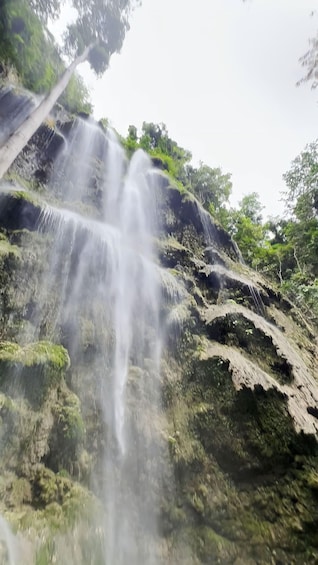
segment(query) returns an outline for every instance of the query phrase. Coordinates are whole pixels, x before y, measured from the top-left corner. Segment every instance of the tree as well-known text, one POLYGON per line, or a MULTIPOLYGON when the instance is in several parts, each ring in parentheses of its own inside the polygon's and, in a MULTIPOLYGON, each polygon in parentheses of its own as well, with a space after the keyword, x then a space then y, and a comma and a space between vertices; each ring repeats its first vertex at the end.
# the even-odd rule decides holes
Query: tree
MULTIPOLYGON (((64 38, 64 52, 69 56, 75 57, 73 61, 61 76, 59 80, 40 104, 29 116, 0 149, 0 179, 4 175, 12 163, 44 120, 68 84, 75 70, 80 63, 87 60, 98 76, 106 70, 111 54, 121 49, 126 32, 129 28, 129 15, 136 4, 136 0, 89 0, 73 0, 72 5, 77 11, 77 18, 75 22, 69 25, 64 38)), ((43 0, 33 0, 32 4, 35 11, 40 11, 42 6, 49 4, 43 0)), ((61 2, 54 1, 53 6, 54 16, 58 16, 61 6, 61 2)), ((43 20, 47 19, 51 14, 52 9, 48 8, 44 12, 43 20)))
POLYGON ((189 188, 196 196, 204 208, 210 212, 215 218, 220 219, 219 216, 221 210, 228 201, 232 188, 231 175, 222 173, 221 168, 213 168, 201 162, 199 168, 195 168, 190 165, 187 170, 189 188))
POLYGON ((48 19, 57 19, 60 13, 61 5, 61 0, 29 0, 29 5, 36 15, 40 18, 43 23, 47 23, 48 19))
POLYGON ((318 217, 318 140, 307 145, 300 155, 296 157, 292 163, 290 170, 283 175, 285 181, 288 189, 285 193, 285 200, 287 207, 292 214, 299 220, 303 219, 308 220, 312 218, 318 217))
POLYGON ((285 200, 287 208, 292 217, 288 227, 288 237, 294 248, 295 254, 298 260, 299 270, 305 272, 314 276, 318 276, 318 140, 306 146, 304 151, 298 156, 294 160, 289 171, 285 173, 284 177, 287 187, 285 194, 285 200))
POLYGON ((306 75, 296 84, 298 85, 304 82, 311 82, 313 89, 317 88, 318 84, 318 37, 310 39, 310 49, 301 57, 300 61, 302 66, 306 68, 306 75))
POLYGON ((262 218, 261 215, 262 207, 257 192, 252 193, 244 196, 239 203, 239 209, 229 209, 226 219, 225 227, 230 233, 237 243, 242 254, 247 263, 252 267, 257 268, 261 260, 260 256, 263 252, 265 233, 265 229, 261 222, 262 218))
POLYGON ((260 201, 258 193, 252 191, 252 193, 245 195, 239 203, 240 208, 240 212, 248 218, 255 224, 261 224, 262 220, 262 214, 263 206, 260 201))
POLYGON ((318 218, 318 139, 306 146, 304 150, 292 162, 290 170, 286 172, 283 176, 287 186, 287 190, 285 193, 285 201, 288 208, 295 217, 299 219, 304 215, 308 219, 314 217, 318 218), (303 212, 302 205, 305 209, 303 212))
POLYGON ((148 152, 154 157, 163 161, 163 167, 170 172, 176 179, 181 181, 183 180, 184 168, 185 164, 190 161, 192 157, 191 153, 178 145, 177 142, 170 138, 168 132, 166 125, 162 123, 158 124, 143 122, 142 129, 142 134, 139 141, 141 147, 148 152))

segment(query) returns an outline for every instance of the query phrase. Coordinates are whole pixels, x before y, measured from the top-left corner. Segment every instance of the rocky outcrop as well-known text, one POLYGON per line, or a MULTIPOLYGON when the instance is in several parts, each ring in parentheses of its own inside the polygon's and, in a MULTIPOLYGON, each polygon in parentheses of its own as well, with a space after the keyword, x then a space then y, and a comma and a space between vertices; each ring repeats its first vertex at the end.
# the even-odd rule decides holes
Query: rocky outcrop
POLYGON ((318 558, 315 532, 318 516, 315 505, 316 495, 313 479, 316 475, 317 455, 317 364, 315 333, 292 304, 258 275, 233 259, 233 254, 217 239, 210 248, 205 248, 204 237, 183 219, 182 225, 171 231, 164 245, 163 261, 183 283, 189 296, 184 298, 188 305, 176 354, 171 343, 171 354, 176 364, 171 366, 171 357, 167 358, 165 381, 166 398, 170 424, 170 453, 174 462, 175 478, 178 491, 174 506, 170 505, 165 516, 170 526, 169 534, 176 544, 179 537, 189 544, 201 563, 269 564, 288 563, 315 563, 318 558), (183 233, 192 229, 191 240, 186 241, 183 233))
MULTIPOLYGON (((166 331, 161 374, 162 403, 159 411, 153 404, 151 394, 142 398, 142 416, 137 419, 142 384, 154 374, 150 359, 142 369, 135 362, 131 365, 128 382, 131 425, 138 427, 140 442, 149 441, 150 419, 163 443, 156 447, 156 458, 149 460, 148 470, 152 477, 154 490, 162 489, 158 519, 160 527, 158 562, 176 564, 214 563, 238 565, 311 564, 318 563, 317 512, 318 474, 318 394, 315 332, 295 307, 264 279, 241 264, 236 248, 228 234, 203 211, 192 196, 172 185, 160 172, 157 197, 161 228, 157 242, 162 299, 161 316, 166 331), (153 472, 154 459, 161 472, 153 472)), ((0 189, 0 287, 0 414, 2 419, 1 510, 10 522, 29 539, 47 539, 37 556, 40 563, 51 563, 62 553, 72 563, 86 563, 93 546, 96 564, 102 552, 100 536, 93 515, 99 512, 91 479, 93 467, 97 476, 107 437, 107 424, 101 420, 98 405, 99 387, 90 379, 91 364, 104 339, 113 339, 108 326, 94 327, 87 304, 98 313, 98 296, 88 296, 79 314, 63 325, 57 317, 58 285, 54 277, 38 336, 34 332, 41 292, 39 282, 47 266, 53 227, 59 222, 58 209, 49 209, 43 198, 51 194, 45 183, 58 148, 62 146, 72 129, 70 118, 63 116, 56 132, 48 124, 39 131, 12 168, 0 189), (82 355, 74 358, 75 342, 82 355), (52 145, 42 142, 49 132, 52 145)), ((85 247, 87 232, 83 227, 75 241, 69 228, 69 254, 56 262, 56 268, 68 268, 75 286, 78 266, 77 256, 85 247)), ((97 219, 99 210, 98 173, 93 173, 92 184, 97 219)), ((145 481, 134 468, 138 480, 145 481)))

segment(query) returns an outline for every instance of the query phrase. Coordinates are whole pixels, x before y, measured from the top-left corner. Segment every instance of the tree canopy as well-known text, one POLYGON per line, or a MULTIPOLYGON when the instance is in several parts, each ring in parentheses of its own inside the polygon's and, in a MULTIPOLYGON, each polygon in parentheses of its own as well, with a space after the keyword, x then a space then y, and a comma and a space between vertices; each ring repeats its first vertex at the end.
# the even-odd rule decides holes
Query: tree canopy
POLYGON ((29 5, 36 15, 40 18, 43 23, 47 23, 49 19, 57 19, 60 14, 61 6, 63 4, 63 0, 29 0, 29 5))
MULTIPOLYGON (((68 25, 64 38, 64 52, 74 57, 72 61, 49 90, 43 100, 31 112, 0 148, 0 179, 5 174, 10 166, 49 114, 57 101, 64 92, 73 76, 78 65, 87 59, 97 75, 103 73, 107 68, 110 55, 121 48, 126 32, 129 27, 128 17, 135 4, 135 0, 93 0, 89 2, 82 0, 73 0, 71 5, 75 8, 76 16, 75 21, 68 25)), ((6 38, 10 39, 10 30, 8 26, 8 13, 13 4, 20 1, 18 0, 2 0, 4 8, 0 13, 0 32, 3 31, 5 35, 4 45, 6 45, 6 38)), ((16 39, 22 35, 25 25, 18 12, 11 22, 16 28, 16 39)), ((35 0, 34 10, 38 11, 39 2, 35 0)), ((20 0, 24 7, 29 7, 25 0, 20 0)), ((40 21, 35 12, 31 11, 34 17, 40 21)), ((61 3, 55 5, 57 10, 61 8, 61 3)), ((42 19, 48 18, 48 14, 43 14, 42 19)), ((9 54, 13 50, 9 46, 7 50, 9 54)))
MULTIPOLYGON (((53 37, 43 26, 42 22, 30 8, 26 0, 3 0, 0 15, 0 61, 3 66, 7 65, 13 66, 18 74, 20 80, 25 87, 36 93, 45 93, 51 89, 65 69, 64 65, 53 37)), ((89 101, 89 93, 81 77, 75 73, 60 100, 67 109, 73 112, 83 111, 92 112, 92 107, 89 101)))
POLYGON ((120 50, 122 46, 126 32, 129 28, 129 23, 128 18, 131 10, 134 4, 133 0, 90 0, 90 2, 79 0, 73 0, 73 5, 77 11, 77 18, 75 22, 69 25, 65 34, 65 51, 72 57, 79 55, 87 46, 92 46, 88 59, 91 66, 96 73, 100 74, 104 72, 108 65, 110 55, 115 52, 120 50))
MULTIPOLYGON (((68 4, 74 8, 76 16, 74 21, 68 25, 63 40, 63 53, 73 58, 81 54, 87 47, 91 47, 88 57, 89 64, 97 74, 102 74, 107 68, 111 54, 121 49, 126 33, 129 28, 129 17, 138 0, 92 0, 88 2, 83 0, 73 0, 68 4)), ((3 7, 2 9, 3 29, 7 36, 7 40, 13 43, 17 40, 16 33, 26 28, 25 13, 28 8, 41 21, 42 25, 47 23, 49 19, 59 19, 64 4, 63 0, 54 0, 50 2, 46 0, 32 0, 28 2, 19 0, 2 0, 3 7), (10 16, 16 5, 20 6, 13 22, 10 16), (12 39, 12 33, 16 36, 12 39), (19 28, 17 31, 17 23, 19 28)))
POLYGON ((191 152, 179 146, 169 135, 167 128, 164 124, 157 124, 144 122, 139 137, 136 126, 129 126, 127 138, 123 141, 126 148, 130 154, 139 147, 148 152, 151 156, 155 166, 165 171, 178 184, 180 188, 185 189, 193 193, 198 199, 204 208, 210 212, 214 218, 220 221, 226 212, 226 205, 228 202, 232 187, 231 178, 230 174, 224 174, 219 167, 213 168, 201 162, 198 167, 194 167, 190 162, 192 158, 191 152))

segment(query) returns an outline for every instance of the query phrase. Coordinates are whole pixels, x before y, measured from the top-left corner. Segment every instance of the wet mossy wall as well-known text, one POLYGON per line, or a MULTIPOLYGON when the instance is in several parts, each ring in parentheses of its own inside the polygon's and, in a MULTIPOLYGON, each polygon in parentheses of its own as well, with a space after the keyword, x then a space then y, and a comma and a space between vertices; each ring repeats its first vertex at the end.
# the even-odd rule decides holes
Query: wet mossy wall
MULTIPOLYGON (((208 241, 196 203, 162 177, 158 192, 158 211, 162 226, 158 245, 160 264, 182 290, 175 305, 165 297, 173 290, 163 288, 161 315, 165 329, 159 410, 150 388, 143 386, 153 378, 153 369, 147 359, 140 368, 132 361, 128 383, 131 427, 138 430, 140 443, 162 441, 167 449, 154 449, 157 455, 148 462, 148 475, 138 478, 151 483, 154 464, 160 468, 161 482, 153 481, 152 488, 161 494, 161 504, 157 511, 160 536, 159 562, 167 564, 302 565, 318 563, 318 454, 313 425, 318 409, 315 381, 315 336, 299 316, 288 317, 292 306, 274 289, 239 263, 229 235, 211 222, 208 241), (301 388, 311 390, 311 404, 302 396, 297 415, 291 401, 301 388), (147 422, 154 421, 158 438, 149 438, 147 422)), ((100 409, 101 379, 94 364, 95 355, 105 355, 104 364, 106 375, 109 363, 103 349, 105 341, 112 347, 114 337, 105 320, 100 319, 98 327, 92 323, 93 316, 99 309, 98 296, 86 295, 79 313, 66 319, 56 311, 66 262, 64 255, 55 264, 62 274, 52 279, 51 292, 44 302, 41 293, 41 281, 48 269, 52 234, 49 228, 41 223, 41 205, 23 193, 2 196, 0 217, 0 411, 2 456, 0 470, 1 511, 17 531, 32 531, 35 538, 44 531, 47 542, 39 548, 35 563, 51 563, 56 557, 56 532, 72 536, 75 527, 83 541, 79 556, 69 555, 70 562, 87 562, 91 544, 95 545, 96 565, 102 551, 98 534, 88 537, 88 526, 98 505, 94 497, 93 471, 99 478, 106 441, 111 441, 100 409)), ((13 172, 44 193, 54 151, 46 165, 40 153, 33 165, 30 161, 40 145, 42 131, 14 166, 13 172)), ((77 273, 77 257, 85 245, 85 233, 70 250, 68 266, 75 281, 77 273)), ((91 181, 98 207, 98 170, 91 181)), ((139 468, 132 471, 138 477, 139 468)))

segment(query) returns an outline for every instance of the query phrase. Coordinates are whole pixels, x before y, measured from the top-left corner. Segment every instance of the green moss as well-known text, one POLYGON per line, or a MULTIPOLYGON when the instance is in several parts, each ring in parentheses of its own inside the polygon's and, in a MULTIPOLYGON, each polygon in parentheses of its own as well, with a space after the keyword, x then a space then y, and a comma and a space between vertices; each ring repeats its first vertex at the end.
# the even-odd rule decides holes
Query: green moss
POLYGON ((68 368, 70 364, 68 353, 62 346, 53 344, 47 341, 43 341, 25 345, 27 346, 22 347, 15 343, 7 342, 0 342, 0 363, 6 363, 16 365, 21 365, 27 367, 46 365, 50 366, 58 371, 64 370, 68 368))
POLYGON ((57 474, 42 466, 36 473, 32 481, 33 495, 33 502, 38 508, 42 508, 46 507, 52 503, 57 503, 62 505, 71 494, 73 487, 73 483, 68 479, 57 474))
POLYGON ((14 199, 23 200, 25 200, 33 204, 37 205, 38 203, 38 201, 34 194, 31 193, 27 190, 16 190, 11 193, 11 194, 14 199))
POLYGON ((85 436, 85 427, 81 412, 80 401, 76 395, 65 389, 59 398, 58 403, 53 407, 54 424, 49 441, 50 450, 46 460, 47 465, 56 472, 59 472, 59 476, 63 476, 62 471, 66 471, 72 475, 86 475, 90 464, 86 457, 81 457, 85 436))
POLYGON ((228 564, 232 563, 235 558, 237 551, 233 543, 217 533, 213 528, 205 526, 200 526, 196 527, 188 528, 183 532, 183 538, 185 542, 199 558, 201 563, 207 564, 212 563, 217 563, 228 564))
MULTIPOLYGON (((35 507, 30 505, 12 510, 7 510, 5 516, 14 531, 19 532, 19 536, 34 544, 36 556, 32 562, 45 565, 51 563, 74 562, 84 565, 89 563, 101 565, 105 562, 102 558, 103 541, 97 523, 96 517, 101 511, 100 504, 89 492, 78 484, 74 484, 70 479, 57 475, 41 466, 36 471, 31 481, 32 497, 32 503, 35 507)), ((19 489, 22 484, 19 478, 19 489)))
POLYGON ((247 473, 257 473, 259 469, 265 469, 274 465, 286 465, 298 453, 315 453, 315 448, 311 437, 296 433, 293 423, 287 409, 287 400, 284 395, 273 389, 265 391, 262 387, 257 387, 253 390, 246 388, 236 391, 233 385, 228 363, 218 358, 198 363, 196 370, 196 382, 191 383, 188 392, 192 394, 193 404, 191 419, 193 429, 199 436, 206 450, 216 456, 219 462, 227 471, 236 475, 247 473))
POLYGON ((19 248, 17 246, 10 244, 10 242, 6 240, 1 238, 0 241, 0 258, 7 257, 5 256, 12 255, 16 257, 20 257, 21 255, 19 248))
POLYGON ((318 493, 318 471, 314 469, 311 469, 305 477, 306 482, 309 488, 317 495, 318 493))
MULTIPOLYGON (((79 522, 75 531, 69 530, 64 531, 55 537, 48 532, 39 548, 37 549, 35 565, 49 565, 53 563, 75 563, 78 565, 105 565, 104 541, 99 528, 94 528, 90 526, 85 521, 79 522)), ((52 506, 52 513, 54 519, 54 512, 57 511, 55 522, 61 514, 56 507, 52 506)))
POLYGON ((14 410, 14 403, 11 398, 0 392, 0 414, 6 411, 9 411, 14 410))
POLYGON ((28 191, 33 190, 38 190, 39 186, 38 182, 34 178, 30 179, 27 179, 23 177, 16 172, 11 169, 9 172, 5 174, 5 180, 11 182, 15 186, 21 187, 21 190, 13 190, 10 194, 15 198, 27 200, 33 203, 36 203, 35 197, 28 191))
POLYGON ((168 510, 164 515, 166 532, 190 545, 193 553, 200 563, 232 563, 269 565, 275 554, 279 563, 314 564, 318 554, 314 548, 318 547, 317 474, 317 445, 312 437, 296 433, 286 405, 287 399, 275 390, 265 391, 261 388, 236 390, 233 385, 229 363, 220 358, 213 358, 206 361, 196 361, 192 360, 192 365, 184 365, 183 380, 169 380, 168 418, 175 425, 167 439, 177 482, 177 491, 174 502, 170 495, 168 510))
POLYGON ((10 390, 10 395, 20 396, 24 396, 35 406, 41 404, 46 397, 49 390, 60 383, 64 373, 70 364, 68 353, 62 346, 57 345, 44 341, 22 346, 9 342, 0 342, 0 385, 5 392, 10 390), (15 385, 11 386, 13 382, 15 385))
POLYGON ((66 404, 60 407, 58 407, 56 411, 63 436, 66 441, 71 444, 79 442, 83 439, 85 431, 84 424, 81 416, 80 409, 80 403, 78 398, 74 395, 69 395, 66 404))
POLYGON ((9 502, 8 500, 9 505, 15 507, 20 506, 23 504, 30 504, 32 501, 32 494, 31 485, 29 481, 25 478, 21 477, 14 480, 12 483, 9 494, 9 502))

